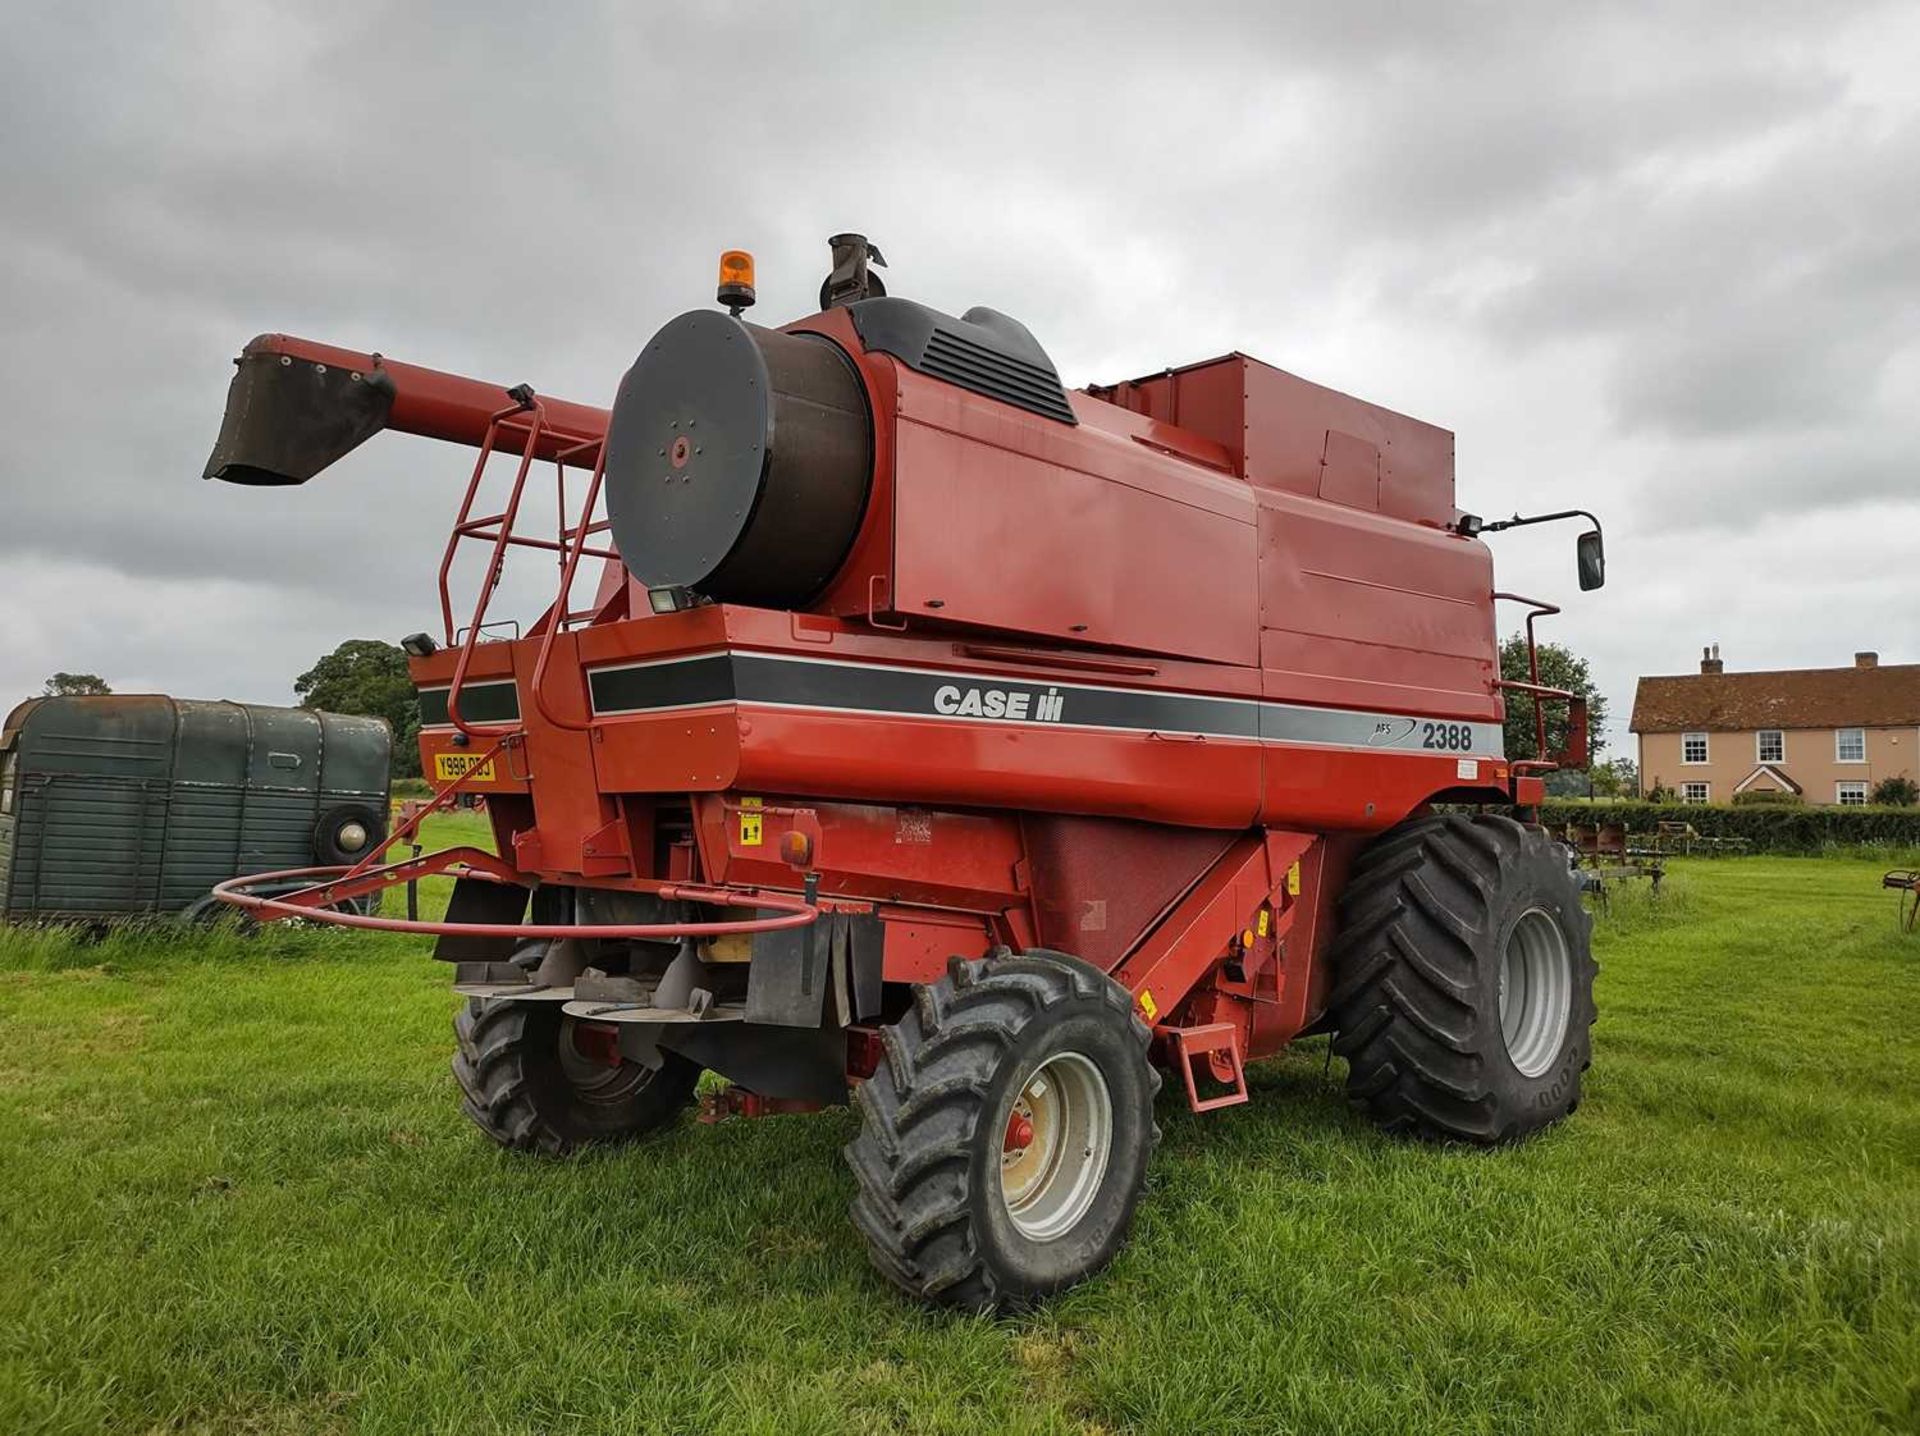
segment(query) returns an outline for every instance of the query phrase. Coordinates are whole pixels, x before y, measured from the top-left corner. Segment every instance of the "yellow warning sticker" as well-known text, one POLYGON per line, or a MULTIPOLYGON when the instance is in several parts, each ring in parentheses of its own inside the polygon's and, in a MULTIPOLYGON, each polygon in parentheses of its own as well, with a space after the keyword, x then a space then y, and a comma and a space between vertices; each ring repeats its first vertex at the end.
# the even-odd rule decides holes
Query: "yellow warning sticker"
POLYGON ((1159 1010, 1150 989, 1143 989, 1138 998, 1138 1006, 1149 1022, 1157 1021, 1159 1010))
POLYGON ((1286 890, 1288 894, 1297 896, 1300 892, 1301 872, 1301 865, 1297 860, 1289 869, 1286 876, 1286 890))
POLYGON ((763 799, 756 797, 742 798, 739 816, 739 841, 742 846, 757 846, 763 844, 764 832, 763 799))
POLYGON ((1263 905, 1258 913, 1257 924, 1257 936, 1264 937, 1269 936, 1271 920, 1271 911, 1263 905))
POLYGON ((478 755, 466 753, 443 753, 434 755, 434 772, 436 781, 445 782, 466 776, 472 782, 494 782, 497 777, 494 762, 490 760, 481 765, 478 755))

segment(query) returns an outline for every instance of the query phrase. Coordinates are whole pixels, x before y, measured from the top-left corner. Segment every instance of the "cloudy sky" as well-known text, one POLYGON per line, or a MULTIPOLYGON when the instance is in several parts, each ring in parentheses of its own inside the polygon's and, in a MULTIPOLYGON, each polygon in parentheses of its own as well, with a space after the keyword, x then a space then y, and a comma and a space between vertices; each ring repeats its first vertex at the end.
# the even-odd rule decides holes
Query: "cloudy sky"
POLYGON ((1478 4, 828 5, 48 5, 6 0, 0 56, 0 370, 11 413, 0 476, 0 707, 59 669, 96 670, 120 689, 291 702, 291 679, 337 640, 433 626, 434 570, 467 461, 458 450, 388 435, 302 489, 254 491, 200 480, 238 346, 276 329, 604 404, 642 340, 674 313, 708 303, 719 249, 753 249, 767 323, 811 310, 831 232, 858 228, 883 245, 892 288, 951 311, 985 302, 1026 320, 1074 384, 1114 380, 1235 348, 1457 431, 1461 505, 1483 513, 1589 506, 1608 523, 1610 586, 1578 595, 1567 528, 1496 536, 1503 585, 1568 600, 1554 633, 1593 659, 1622 723, 1636 673, 1685 671, 1716 640, 1732 668, 1846 663, 1857 647, 1920 662, 1920 6, 1907 3, 1478 4))

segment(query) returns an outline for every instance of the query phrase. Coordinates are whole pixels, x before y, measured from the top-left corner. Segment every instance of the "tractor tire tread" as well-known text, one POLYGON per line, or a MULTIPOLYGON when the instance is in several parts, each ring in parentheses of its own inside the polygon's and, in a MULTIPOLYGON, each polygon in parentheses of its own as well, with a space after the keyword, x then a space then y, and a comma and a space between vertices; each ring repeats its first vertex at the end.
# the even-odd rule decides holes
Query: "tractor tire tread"
MULTIPOLYGON (((859 1189, 849 1211, 879 1272, 912 1297, 974 1313, 1003 1309, 1012 1298, 977 1252, 970 1211, 969 1153, 996 1069, 1021 1026, 1061 1002, 1098 1002, 1125 1013, 1153 1094, 1160 1089, 1159 1073, 1146 1065, 1150 1034, 1124 989, 1094 968, 1061 954, 1012 955, 1003 950, 991 958, 952 959, 943 978, 916 988, 913 1002, 899 1022, 883 1030, 884 1061, 855 1094, 862 1129, 843 1151, 859 1189)), ((1159 1126, 1150 1123, 1152 1144, 1159 1141, 1159 1126)))
MULTIPOLYGON (((1333 1052, 1348 1062, 1348 1097, 1383 1129, 1429 1139, 1491 1144, 1516 1136, 1516 1123, 1502 1114, 1488 1065, 1475 1046, 1476 943, 1484 943, 1489 915, 1514 867, 1545 834, 1502 815, 1434 815, 1415 818, 1386 834, 1356 860, 1340 903, 1341 929, 1329 951, 1334 983, 1328 1000, 1333 1052)), ((1582 939, 1576 958, 1590 979, 1593 966, 1582 939)), ((1590 1001, 1574 1013, 1574 1020, 1589 1026, 1594 1018, 1590 1001)))
POLYGON ((553 1041, 552 1035, 532 1024, 525 1004, 469 999, 455 1014, 456 1049, 451 1064, 465 1115, 495 1143, 509 1150, 550 1157, 568 1157, 584 1146, 623 1140, 643 1134, 691 1101, 699 1069, 683 1062, 660 1077, 664 1082, 644 1122, 629 1131, 596 1133, 584 1136, 565 1127, 540 1105, 533 1061, 548 1055, 534 1047, 553 1041))
POLYGON ((453 1061, 453 1075, 463 1094, 462 1109, 472 1122, 500 1146, 518 1151, 564 1156, 571 1146, 557 1133, 544 1133, 531 1100, 523 1062, 526 1020, 517 1004, 485 1004, 475 998, 464 1005, 454 1018, 458 1045, 453 1061))

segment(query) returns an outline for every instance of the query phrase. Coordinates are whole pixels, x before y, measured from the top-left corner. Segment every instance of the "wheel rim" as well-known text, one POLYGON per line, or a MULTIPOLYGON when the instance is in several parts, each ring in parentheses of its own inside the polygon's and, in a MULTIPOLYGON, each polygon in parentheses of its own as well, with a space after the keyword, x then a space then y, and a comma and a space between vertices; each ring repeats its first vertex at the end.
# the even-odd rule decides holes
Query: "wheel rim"
POLYGON ((1113 1137, 1112 1099, 1105 1080, 1094 1062, 1079 1053, 1066 1052, 1054 1055, 1028 1076, 1015 1102, 1001 1139, 1000 1174, 1002 1198, 1015 1228, 1031 1241, 1053 1240, 1073 1228, 1092 1206, 1108 1167, 1113 1137))
POLYGON ((563 1022, 558 1049, 559 1065, 563 1076, 575 1095, 585 1104, 596 1106, 615 1105, 646 1085, 654 1074, 641 1062, 624 1060, 612 1065, 581 1051, 575 1040, 578 1025, 571 1017, 563 1022))
POLYGON ((1571 954, 1563 931, 1555 918, 1543 908, 1532 908, 1523 914, 1509 935, 1500 969, 1499 1010, 1503 1038, 1511 1061, 1522 1076, 1537 1077, 1548 1071, 1559 1054, 1570 1022, 1573 984, 1571 954))

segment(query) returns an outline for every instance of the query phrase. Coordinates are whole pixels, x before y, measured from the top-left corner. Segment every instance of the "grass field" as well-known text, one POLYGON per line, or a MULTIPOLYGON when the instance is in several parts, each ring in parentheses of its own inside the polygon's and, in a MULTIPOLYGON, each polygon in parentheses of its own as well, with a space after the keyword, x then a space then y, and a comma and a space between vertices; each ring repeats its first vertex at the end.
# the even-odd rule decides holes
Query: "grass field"
POLYGON ((1599 931, 1601 1017, 1585 1105, 1569 1125, 1497 1154, 1426 1149, 1384 1139, 1343 1108, 1322 1039, 1255 1070, 1253 1104, 1197 1119, 1163 1098, 1164 1140, 1132 1246, 1106 1277, 1020 1320, 954 1319, 904 1305, 871 1273, 843 1211, 851 1188, 836 1153, 854 1127, 849 1113, 679 1128, 648 1144, 559 1166, 512 1158, 489 1147, 459 1116, 447 1068, 453 996, 417 941, 314 931, 80 943, 61 935, 0 935, 0 1432, 977 1431, 1920 1431, 1920 940, 1898 936, 1877 859, 1751 859, 1681 864, 1664 904, 1622 903, 1599 931))

